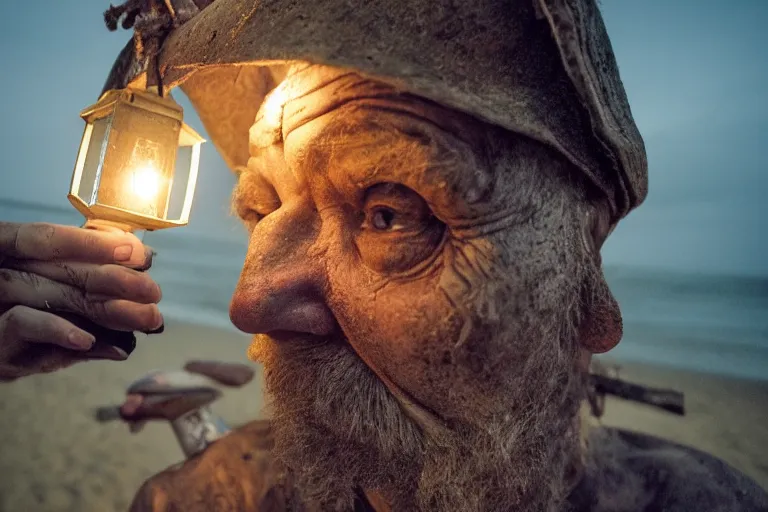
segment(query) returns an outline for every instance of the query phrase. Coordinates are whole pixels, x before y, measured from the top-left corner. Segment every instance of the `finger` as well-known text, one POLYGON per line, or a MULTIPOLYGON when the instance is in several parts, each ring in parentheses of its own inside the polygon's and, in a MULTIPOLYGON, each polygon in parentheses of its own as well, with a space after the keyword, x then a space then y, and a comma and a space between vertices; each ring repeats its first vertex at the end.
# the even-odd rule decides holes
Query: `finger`
POLYGON ((151 262, 152 251, 143 245, 139 239, 130 233, 119 233, 43 223, 14 223, 0 222, 0 257, 7 258, 45 260, 67 260, 106 264, 115 263, 134 268, 147 268, 151 262))
POLYGON ((117 299, 103 301, 99 300, 91 300, 83 290, 35 274, 0 268, 0 304, 22 305, 41 310, 65 311, 79 314, 100 325, 113 330, 150 332, 160 328, 164 322, 156 304, 141 304, 127 300, 117 299))
POLYGON ((93 298, 118 298, 144 304, 157 303, 162 297, 160 288, 147 273, 113 264, 103 265, 88 263, 64 262, 50 262, 30 260, 17 260, 13 259, 3 263, 5 268, 22 271, 35 274, 62 283, 68 284, 81 289, 93 298))
POLYGON ((89 219, 82 228, 86 229, 90 229, 99 231, 108 232, 119 234, 125 233, 126 231, 116 226, 111 225, 97 222, 93 222, 89 219))
MULTIPOLYGON (((112 352, 107 350, 105 354, 100 356, 95 355, 100 342, 97 341, 92 349, 84 352, 72 350, 56 345, 44 343, 26 343, 16 344, 15 349, 3 354, 0 358, 0 379, 8 380, 39 373, 48 373, 68 367, 80 362, 97 359, 116 360, 125 360, 128 356, 118 354, 116 350, 112 352)), ((115 348, 105 345, 104 348, 109 349, 115 348)))
POLYGON ((99 341, 97 336, 97 340, 91 349, 83 354, 83 358, 89 360, 95 360, 93 359, 101 360, 124 361, 129 357, 129 353, 120 347, 99 341))
MULTIPOLYGON (((104 336, 94 335, 74 323, 53 314, 21 306, 15 306, 0 316, 0 380, 8 380, 38 373, 46 373, 65 368, 79 362, 97 359, 122 361, 129 357, 126 352, 103 341, 104 336)), ((96 329, 102 334, 107 331, 96 329)))
POLYGON ((55 345, 39 343, 22 344, 14 353, 0 359, 0 376, 13 378, 17 378, 35 374, 48 373, 69 367, 81 360, 76 356, 82 353, 63 348, 55 345))
POLYGON ((86 354, 88 358, 98 358, 118 360, 126 359, 136 348, 136 337, 134 333, 109 329, 95 323, 81 316, 72 313, 62 312, 55 312, 55 314, 69 321, 77 327, 95 336, 96 342, 91 349, 86 354))
POLYGON ((52 314, 20 305, 13 307, 0 316, 0 354, 16 350, 24 343, 47 343, 78 351, 85 351, 90 349, 96 340, 94 336, 62 318, 52 314))

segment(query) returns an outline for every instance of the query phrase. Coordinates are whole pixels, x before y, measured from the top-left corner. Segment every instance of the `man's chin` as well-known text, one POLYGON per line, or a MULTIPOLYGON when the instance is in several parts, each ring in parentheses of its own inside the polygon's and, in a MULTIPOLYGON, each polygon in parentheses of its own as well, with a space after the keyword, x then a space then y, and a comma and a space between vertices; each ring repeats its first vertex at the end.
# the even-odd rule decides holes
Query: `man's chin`
POLYGON ((354 499, 354 490, 362 488, 379 488, 381 483, 400 479, 406 472, 410 476, 397 486, 403 488, 417 479, 418 455, 422 449, 421 435, 418 429, 402 411, 394 397, 342 337, 317 338, 298 335, 291 339, 271 334, 254 336, 248 351, 248 358, 263 365, 269 412, 275 433, 274 455, 290 468, 301 493, 310 501, 327 505, 324 509, 334 509, 354 499), (394 467, 399 468, 398 475, 389 473, 394 467))
POLYGON ((413 508, 414 499, 430 510, 482 510, 501 500, 520 511, 549 510, 560 499, 561 483, 557 475, 562 474, 571 452, 566 432, 570 424, 568 411, 560 411, 560 405, 547 407, 544 400, 536 415, 501 420, 496 424, 454 432, 439 440, 425 433, 404 410, 402 403, 343 339, 309 340, 298 335, 293 339, 277 339, 271 335, 254 336, 248 351, 249 358, 262 363, 275 431, 275 455, 290 468, 304 497, 332 509, 353 499, 355 488, 387 490, 400 509, 413 508), (481 489, 477 485, 479 477, 486 482, 481 489))

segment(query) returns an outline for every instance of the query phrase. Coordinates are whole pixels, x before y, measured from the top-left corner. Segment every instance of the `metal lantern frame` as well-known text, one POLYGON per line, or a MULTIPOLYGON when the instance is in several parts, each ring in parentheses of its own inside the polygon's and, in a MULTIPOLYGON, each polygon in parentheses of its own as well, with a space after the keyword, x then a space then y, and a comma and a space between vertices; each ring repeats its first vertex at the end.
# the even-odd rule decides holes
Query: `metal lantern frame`
MULTIPOLYGON (((182 226, 188 223, 197 182, 201 145, 205 140, 183 121, 183 108, 170 97, 163 97, 153 91, 128 88, 108 91, 96 103, 83 110, 80 115, 86 124, 73 174, 68 198, 72 205, 90 221, 104 222, 120 226, 149 231, 182 226), (188 179, 180 214, 177 219, 168 219, 168 209, 173 183, 168 184, 166 202, 162 216, 155 216, 100 202, 99 196, 105 161, 110 145, 113 123, 121 116, 133 116, 136 108, 150 119, 177 122, 170 125, 178 125, 178 142, 172 160, 169 164, 171 176, 175 176, 179 149, 189 147, 191 151, 188 179), (88 201, 83 199, 84 171, 87 164, 91 164, 89 148, 94 144, 100 144, 92 192, 88 201), (107 120, 102 140, 93 140, 96 123, 107 120)), ((87 186, 91 183, 89 178, 87 186)))

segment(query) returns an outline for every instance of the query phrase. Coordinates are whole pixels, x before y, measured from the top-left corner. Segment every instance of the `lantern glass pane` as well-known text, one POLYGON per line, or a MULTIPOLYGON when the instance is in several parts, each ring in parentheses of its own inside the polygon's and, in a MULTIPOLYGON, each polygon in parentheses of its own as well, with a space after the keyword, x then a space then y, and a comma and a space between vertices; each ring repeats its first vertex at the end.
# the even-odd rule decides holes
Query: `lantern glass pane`
POLYGON ((94 205, 96 198, 96 187, 101 166, 103 153, 106 143, 106 136, 109 130, 109 125, 111 120, 111 116, 110 116, 93 121, 82 173, 77 194, 80 199, 90 206, 94 205))
POLYGON ((120 104, 113 115, 108 135, 108 145, 99 179, 96 199, 97 203, 163 219, 166 218, 166 214, 175 165, 175 161, 181 122, 157 113, 138 108, 128 104, 120 104))
POLYGON ((167 213, 167 218, 171 220, 181 220, 188 185, 193 155, 193 146, 180 146, 178 150, 173 181, 167 213))

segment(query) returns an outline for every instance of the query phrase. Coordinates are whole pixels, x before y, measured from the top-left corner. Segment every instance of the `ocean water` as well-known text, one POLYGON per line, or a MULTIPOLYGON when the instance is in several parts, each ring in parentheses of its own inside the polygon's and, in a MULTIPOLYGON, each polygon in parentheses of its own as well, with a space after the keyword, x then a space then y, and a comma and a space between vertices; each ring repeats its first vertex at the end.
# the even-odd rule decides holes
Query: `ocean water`
MULTIPOLYGON (((624 339, 609 355, 620 360, 644 362, 747 378, 768 380, 768 277, 764 278, 679 273, 664 270, 612 266, 605 269, 610 286, 621 306, 624 320, 624 339)), ((228 318, 228 304, 237 281, 246 250, 246 236, 236 237, 226 231, 222 236, 185 229, 146 234, 144 241, 158 251, 151 273, 163 290, 161 309, 165 317, 233 330, 228 318)), ((40 221, 77 225, 82 223, 80 215, 71 208, 4 200, 0 202, 0 220, 23 222, 40 221)))

